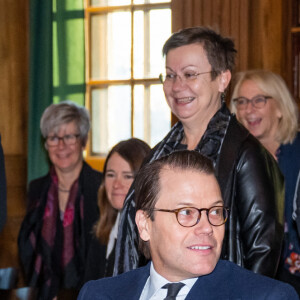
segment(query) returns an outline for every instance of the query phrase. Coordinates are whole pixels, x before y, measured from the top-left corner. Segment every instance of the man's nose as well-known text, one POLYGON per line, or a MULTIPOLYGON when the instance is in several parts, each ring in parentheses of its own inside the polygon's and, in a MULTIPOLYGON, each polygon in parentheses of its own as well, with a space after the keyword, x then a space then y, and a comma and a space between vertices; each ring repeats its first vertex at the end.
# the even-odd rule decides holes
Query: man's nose
POLYGON ((202 211, 200 217, 199 215, 200 219, 199 221, 195 226, 195 233, 198 234, 211 234, 213 230, 212 226, 209 222, 207 214, 205 211, 202 211))

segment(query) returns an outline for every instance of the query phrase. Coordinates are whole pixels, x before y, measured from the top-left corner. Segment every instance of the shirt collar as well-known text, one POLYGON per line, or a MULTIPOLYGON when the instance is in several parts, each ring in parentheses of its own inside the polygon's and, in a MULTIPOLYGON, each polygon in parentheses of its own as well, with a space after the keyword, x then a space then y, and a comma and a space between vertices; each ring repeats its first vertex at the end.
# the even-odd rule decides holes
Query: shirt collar
MULTIPOLYGON (((158 274, 154 268, 152 261, 151 263, 150 269, 149 286, 148 295, 148 299, 154 295, 161 287, 168 283, 169 283, 169 281, 159 274, 158 274)), ((196 278, 192 278, 179 281, 183 283, 184 283, 190 290, 196 281, 197 281, 198 277, 194 277, 196 278)))

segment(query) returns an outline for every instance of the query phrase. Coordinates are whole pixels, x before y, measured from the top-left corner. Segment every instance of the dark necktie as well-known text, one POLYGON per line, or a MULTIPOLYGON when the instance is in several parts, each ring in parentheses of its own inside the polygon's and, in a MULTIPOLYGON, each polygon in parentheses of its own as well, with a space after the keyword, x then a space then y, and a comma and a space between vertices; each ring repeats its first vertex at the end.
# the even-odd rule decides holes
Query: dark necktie
POLYGON ((162 288, 166 288, 168 289, 166 298, 163 299, 166 300, 176 300, 176 297, 179 291, 185 284, 179 282, 177 283, 169 283, 163 286, 162 288))

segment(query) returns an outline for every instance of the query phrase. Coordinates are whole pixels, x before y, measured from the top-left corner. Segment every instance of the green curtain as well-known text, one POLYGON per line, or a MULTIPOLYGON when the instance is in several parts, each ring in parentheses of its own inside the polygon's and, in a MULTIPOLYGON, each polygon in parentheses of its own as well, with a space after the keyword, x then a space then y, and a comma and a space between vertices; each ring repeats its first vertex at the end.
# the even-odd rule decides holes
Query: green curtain
POLYGON ((49 169, 49 165, 48 158, 40 132, 39 125, 40 119, 43 112, 47 106, 54 102, 57 103, 66 99, 71 100, 79 104, 84 105, 85 90, 85 64, 84 41, 84 11, 83 0, 54 0, 50 1, 30 0, 30 58, 29 91, 28 157, 27 178, 28 182, 47 173, 49 169))

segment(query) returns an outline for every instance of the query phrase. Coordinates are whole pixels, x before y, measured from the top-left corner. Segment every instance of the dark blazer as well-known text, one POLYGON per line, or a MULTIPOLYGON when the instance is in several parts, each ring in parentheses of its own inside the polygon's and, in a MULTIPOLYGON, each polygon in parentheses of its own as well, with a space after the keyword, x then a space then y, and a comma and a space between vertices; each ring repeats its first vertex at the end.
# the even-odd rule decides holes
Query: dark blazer
MULTIPOLYGON (((228 299, 258 300, 262 299, 279 300, 294 300, 299 299, 297 294, 293 288, 289 285, 261 275, 252 272, 242 268, 228 261, 224 261, 220 260, 212 273, 208 275, 199 277, 187 296, 185 300, 202 299, 208 300, 223 299, 228 299)), ((108 299, 112 300, 116 299, 129 300, 138 300, 143 290, 145 284, 150 273, 150 263, 148 265, 120 275, 116 277, 102 279, 95 281, 91 281, 84 285, 79 294, 78 300, 104 300, 108 299)))
POLYGON ((3 228, 6 221, 6 181, 5 172, 4 155, 1 143, 1 134, 0 137, 0 233, 3 228))

